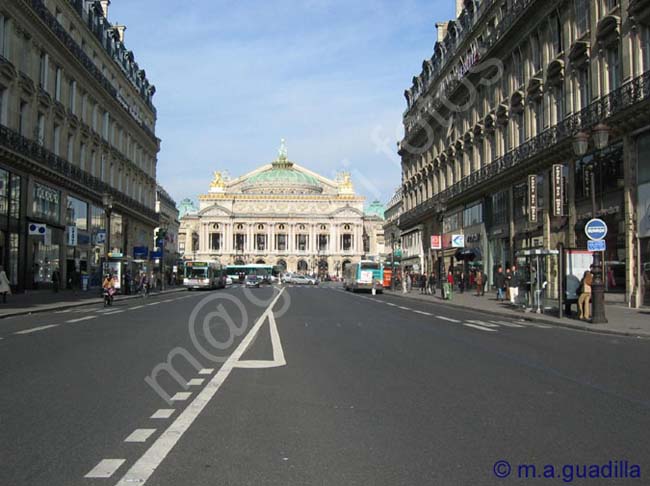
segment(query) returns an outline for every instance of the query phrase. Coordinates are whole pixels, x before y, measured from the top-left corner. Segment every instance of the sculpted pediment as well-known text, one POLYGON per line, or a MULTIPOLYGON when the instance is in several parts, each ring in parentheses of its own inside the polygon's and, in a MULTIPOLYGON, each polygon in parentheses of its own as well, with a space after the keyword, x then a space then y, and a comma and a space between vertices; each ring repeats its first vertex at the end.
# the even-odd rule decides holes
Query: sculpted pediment
POLYGON ((213 205, 203 209, 198 214, 203 217, 212 217, 227 216, 231 216, 232 213, 227 209, 221 206, 217 205, 213 205))
POLYGON ((331 217, 342 218, 350 218, 363 217, 364 215, 363 211, 357 209, 350 206, 346 206, 335 211, 331 213, 331 217))

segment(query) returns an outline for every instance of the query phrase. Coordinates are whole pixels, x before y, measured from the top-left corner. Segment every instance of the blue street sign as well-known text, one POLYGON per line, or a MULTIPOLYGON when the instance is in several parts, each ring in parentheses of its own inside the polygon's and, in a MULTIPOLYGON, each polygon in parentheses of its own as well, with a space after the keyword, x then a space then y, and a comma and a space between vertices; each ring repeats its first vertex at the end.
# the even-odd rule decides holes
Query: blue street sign
POLYGON ((608 232, 608 228, 606 224, 603 220, 597 218, 593 218, 587 223, 585 227, 585 234, 590 240, 595 241, 603 240, 606 236, 608 232))
POLYGON ((606 241, 604 240, 598 240, 596 241, 588 241, 588 251, 596 252, 597 251, 605 251, 606 249, 606 241))

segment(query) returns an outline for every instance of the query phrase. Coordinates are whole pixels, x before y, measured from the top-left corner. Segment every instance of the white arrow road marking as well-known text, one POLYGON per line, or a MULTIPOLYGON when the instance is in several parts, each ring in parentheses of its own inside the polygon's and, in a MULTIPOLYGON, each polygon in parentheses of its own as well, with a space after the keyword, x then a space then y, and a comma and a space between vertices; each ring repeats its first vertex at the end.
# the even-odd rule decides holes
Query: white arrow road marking
POLYGON ((85 475, 85 478, 110 478, 114 473, 126 460, 124 459, 104 459, 93 468, 89 473, 85 475))
POLYGON ((234 367, 241 368, 271 368, 285 366, 286 362, 283 351, 278 331, 276 322, 271 311, 268 315, 270 334, 273 352, 273 360, 248 360, 244 361, 238 360, 234 365, 234 367))
POLYGON ((87 316, 79 318, 69 320, 64 322, 68 323, 75 323, 79 322, 94 319, 98 317, 96 316, 87 316))
POLYGON ((46 325, 38 327, 20 331, 14 332, 15 335, 23 335, 32 333, 51 328, 60 326, 58 324, 54 324, 52 325, 46 325))
POLYGON ((498 332, 494 329, 488 328, 486 328, 478 325, 467 323, 462 324, 467 327, 469 327, 486 332, 498 332))
POLYGON ((272 314, 275 304, 284 291, 283 288, 270 304, 262 315, 219 370, 178 417, 172 423, 154 442, 144 454, 133 465, 115 486, 132 486, 136 484, 142 486, 149 478, 215 395, 232 371, 238 361, 254 339, 268 315, 272 314))

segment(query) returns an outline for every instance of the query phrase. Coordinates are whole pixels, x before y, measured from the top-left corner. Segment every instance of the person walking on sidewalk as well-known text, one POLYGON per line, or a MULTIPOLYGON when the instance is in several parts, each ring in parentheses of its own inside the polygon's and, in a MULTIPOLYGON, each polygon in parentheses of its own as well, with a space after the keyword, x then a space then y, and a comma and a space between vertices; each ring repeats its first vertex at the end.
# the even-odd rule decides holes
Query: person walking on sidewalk
POLYGON ((497 269, 497 273, 496 273, 494 282, 497 290, 497 301, 502 302, 504 299, 506 284, 506 277, 503 272, 503 268, 500 264, 497 269))
POLYGON ((435 273, 431 272, 428 278, 428 285, 427 292, 430 296, 435 294, 435 273))
POLYGON ((408 274, 404 274, 402 280, 402 293, 406 294, 408 290, 408 284, 407 282, 408 278, 408 274))
POLYGON ((447 280, 444 299, 449 300, 451 300, 453 296, 454 278, 451 268, 448 272, 447 276, 447 280))
POLYGON ((459 281, 458 285, 460 293, 463 294, 465 289, 465 274, 462 270, 461 273, 459 275, 459 281))
POLYGON ((521 284, 521 277, 518 270, 517 266, 513 265, 511 270, 510 287, 509 285, 510 301, 512 305, 517 305, 519 292, 519 288, 521 284))
POLYGON ((588 269, 584 274, 581 283, 581 288, 580 295, 578 300, 579 320, 590 320, 590 311, 593 275, 588 269))
POLYGON ((0 265, 0 294, 2 294, 2 303, 6 303, 7 294, 11 295, 10 283, 6 274, 3 267, 0 265))
POLYGON ((419 278, 420 293, 424 295, 427 291, 427 279, 426 274, 421 274, 419 278))
POLYGON ((477 270, 475 279, 476 285, 476 296, 483 296, 484 294, 484 276, 482 270, 477 270))
POLYGON ((51 276, 52 281, 53 291, 58 294, 60 282, 60 274, 58 269, 55 269, 52 274, 52 278, 51 276))

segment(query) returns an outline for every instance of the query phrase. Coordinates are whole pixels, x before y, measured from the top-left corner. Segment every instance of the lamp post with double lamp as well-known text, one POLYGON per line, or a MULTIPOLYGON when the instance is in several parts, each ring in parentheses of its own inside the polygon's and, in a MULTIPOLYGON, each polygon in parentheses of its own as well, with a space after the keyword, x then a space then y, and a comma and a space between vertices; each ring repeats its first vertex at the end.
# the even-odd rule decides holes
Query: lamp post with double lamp
MULTIPOLYGON (((602 275, 602 252, 596 251, 594 254, 593 265, 592 296, 592 307, 593 305, 592 320, 592 324, 603 324, 608 322, 605 311, 604 286, 602 275)), ((608 146, 610 129, 602 123, 595 126, 592 130, 594 145, 597 150, 602 150, 608 146)), ((588 152, 590 135, 587 131, 582 131, 575 135, 573 143, 573 148, 575 153, 578 157, 582 157, 588 152)), ((596 218, 596 202, 595 167, 591 169, 590 178, 590 188, 592 207, 592 218, 596 218)))
POLYGON ((391 291, 395 291, 395 271, 394 267, 395 239, 395 233, 391 231, 391 264, 390 262, 391 270, 391 291))
POLYGON ((105 250, 104 253, 104 259, 105 265, 104 274, 107 274, 109 270, 109 255, 111 250, 110 245, 111 240, 110 237, 111 219, 111 215, 113 207, 113 198, 111 194, 107 192, 105 192, 102 197, 102 202, 106 218, 105 242, 104 243, 105 250))

